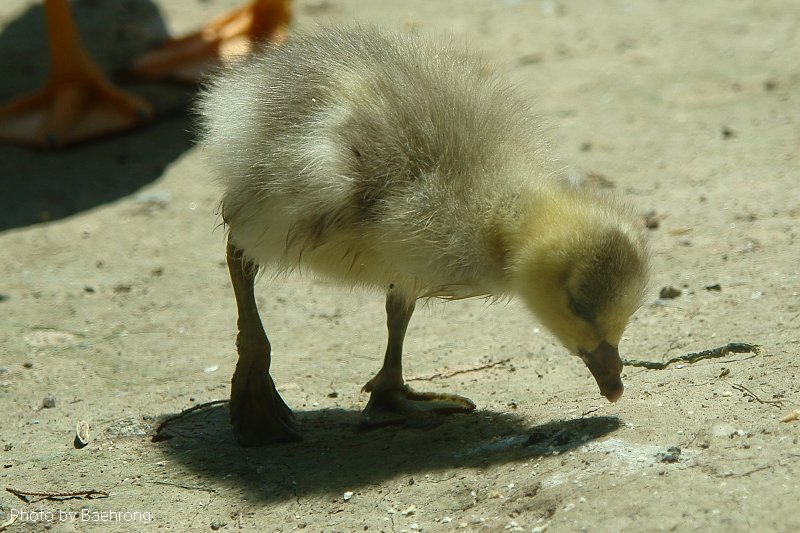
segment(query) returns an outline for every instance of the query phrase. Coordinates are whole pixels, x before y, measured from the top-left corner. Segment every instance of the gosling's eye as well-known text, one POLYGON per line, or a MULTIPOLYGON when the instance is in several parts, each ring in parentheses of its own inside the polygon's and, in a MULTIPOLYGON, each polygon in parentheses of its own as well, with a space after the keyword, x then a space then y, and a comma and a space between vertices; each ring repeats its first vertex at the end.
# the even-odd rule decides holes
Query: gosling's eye
POLYGON ((570 298, 570 307, 573 312, 581 318, 588 322, 592 322, 595 318, 595 313, 593 309, 585 303, 578 300, 574 298, 570 298))

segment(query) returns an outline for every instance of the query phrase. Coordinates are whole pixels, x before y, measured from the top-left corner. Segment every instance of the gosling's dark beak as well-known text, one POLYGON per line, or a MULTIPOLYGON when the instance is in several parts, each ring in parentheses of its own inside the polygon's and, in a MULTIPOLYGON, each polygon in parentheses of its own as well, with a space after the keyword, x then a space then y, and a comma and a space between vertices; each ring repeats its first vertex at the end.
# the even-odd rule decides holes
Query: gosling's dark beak
POLYGON ((624 387, 620 376, 622 369, 622 364, 617 347, 603 341, 596 349, 591 352, 587 352, 583 350, 579 350, 579 354, 582 359, 594 377, 600 389, 601 394, 607 398, 610 402, 615 402, 623 395, 624 387))

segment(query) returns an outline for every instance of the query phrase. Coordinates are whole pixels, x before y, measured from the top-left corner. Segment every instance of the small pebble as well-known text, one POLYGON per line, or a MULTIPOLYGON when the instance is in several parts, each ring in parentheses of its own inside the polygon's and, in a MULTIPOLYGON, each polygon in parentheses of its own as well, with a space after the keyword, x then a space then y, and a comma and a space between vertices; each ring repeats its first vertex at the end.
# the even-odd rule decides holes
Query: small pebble
POLYGON ((678 447, 674 446, 667 449, 667 452, 660 452, 656 454, 656 458, 663 463, 674 463, 678 462, 682 450, 678 447))
POLYGON ((219 369, 219 366, 217 365, 214 365, 204 368, 204 373, 209 374, 215 372, 219 369))
POLYGON ((505 528, 505 530, 509 530, 515 532, 524 531, 524 529, 520 526, 518 522, 514 520, 511 520, 509 524, 505 528))
POLYGON ((644 224, 647 229, 656 229, 660 226, 660 222, 661 218, 656 211, 652 210, 644 214, 643 218, 644 220, 644 224))
POLYGON ((53 395, 49 393, 43 398, 42 404, 42 408, 55 408, 56 404, 56 400, 54 395, 53 395))
POLYGON ((721 285, 718 283, 714 283, 716 284, 706 285, 704 288, 709 291, 717 291, 717 292, 721 291, 721 285))
POLYGON ((221 522, 216 520, 211 522, 210 526, 212 530, 216 531, 227 525, 225 522, 221 522))
POLYGON ((672 299, 676 298, 682 294, 681 290, 672 286, 665 286, 660 290, 659 294, 659 298, 664 299, 672 299))
POLYGON ((344 501, 349 501, 352 497, 354 493, 351 491, 346 491, 345 493, 344 491, 343 497, 344 501))
POLYGON ((76 449, 80 449, 86 446, 89 442, 89 424, 84 420, 82 420, 77 423, 76 428, 76 434, 73 445, 76 449))
POLYGON ((721 128, 721 132, 723 139, 727 139, 734 138, 736 135, 736 131, 730 127, 728 126, 724 126, 721 128))

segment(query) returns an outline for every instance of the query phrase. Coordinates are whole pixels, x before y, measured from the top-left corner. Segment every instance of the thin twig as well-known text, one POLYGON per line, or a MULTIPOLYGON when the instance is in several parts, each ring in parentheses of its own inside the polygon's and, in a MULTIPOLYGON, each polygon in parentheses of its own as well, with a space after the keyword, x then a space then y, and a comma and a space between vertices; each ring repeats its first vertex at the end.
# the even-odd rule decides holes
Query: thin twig
POLYGON ((18 517, 18 515, 12 515, 10 518, 1 524, 0 525, 0 532, 4 531, 9 527, 15 523, 18 517))
POLYGON ((658 362, 635 360, 623 360, 624 366, 642 367, 650 369, 662 370, 674 363, 687 363, 691 364, 704 359, 724 357, 732 353, 750 353, 759 354, 761 350, 761 346, 752 344, 734 342, 721 347, 688 354, 686 355, 675 357, 665 362, 658 362))
POLYGON ((192 486, 175 483, 168 482, 164 481, 150 481, 150 483, 162 485, 169 486, 191 490, 203 491, 215 494, 217 493, 217 489, 208 488, 204 487, 192 486))
MULTIPOLYGON (((741 473, 736 473, 730 472, 722 475, 722 477, 745 477, 758 472, 774 468, 775 465, 767 465, 755 468, 751 470, 741 473)), ((783 465, 778 464, 781 466, 783 465)))
POLYGON ((501 360, 473 367, 462 369, 453 370, 445 372, 440 372, 427 376, 410 377, 405 380, 407 381, 430 381, 441 378, 449 378, 456 375, 480 371, 498 366, 503 365, 511 361, 511 358, 506 358, 501 360))
POLYGON ((56 492, 46 491, 42 492, 30 491, 25 491, 6 486, 6 491, 12 493, 26 503, 32 503, 31 497, 39 498, 36 501, 43 499, 56 500, 63 500, 75 498, 85 498, 89 499, 100 498, 105 498, 109 497, 109 493, 105 491, 93 489, 65 492, 56 492))
POLYGON ((582 413, 581 412, 581 417, 584 417, 588 415, 597 411, 603 407, 601 406, 597 406, 587 410, 582 413))
POLYGON ((741 391, 760 403, 764 404, 768 404, 772 405, 776 407, 783 407, 783 401, 779 399, 773 400, 763 400, 757 395, 749 389, 741 384, 731 383, 731 386, 737 390, 741 391))
POLYGON ((201 404, 195 405, 163 420, 156 429, 153 441, 166 440, 161 435, 161 433, 167 425, 186 416, 192 412, 212 406, 228 402, 228 400, 215 400, 207 402, 201 404))

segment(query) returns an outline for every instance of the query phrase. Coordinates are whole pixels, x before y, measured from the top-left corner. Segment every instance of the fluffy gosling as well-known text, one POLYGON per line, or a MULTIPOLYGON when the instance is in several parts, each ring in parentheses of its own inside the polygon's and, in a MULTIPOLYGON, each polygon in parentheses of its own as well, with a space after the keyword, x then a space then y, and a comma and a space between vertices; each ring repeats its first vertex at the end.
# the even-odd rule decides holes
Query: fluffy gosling
POLYGON ((270 344, 260 320, 253 292, 254 277, 261 267, 275 271, 308 270, 346 284, 382 288, 386 293, 388 344, 382 369, 363 388, 372 394, 361 419, 364 425, 392 423, 421 411, 468 412, 476 406, 469 400, 457 395, 414 392, 402 379, 402 345, 417 299, 518 295, 569 351, 581 357, 598 383, 601 393, 613 403, 622 395, 621 362, 617 347, 631 314, 639 307, 648 275, 648 253, 630 212, 610 197, 575 188, 558 177, 558 170, 546 153, 538 122, 524 99, 467 53, 420 38, 357 27, 319 30, 291 37, 284 45, 266 49, 213 78, 200 98, 202 145, 223 186, 222 215, 228 229, 227 259, 238 308, 238 363, 232 380, 231 419, 238 442, 248 446, 299 438, 292 413, 280 397, 269 374, 270 344))

